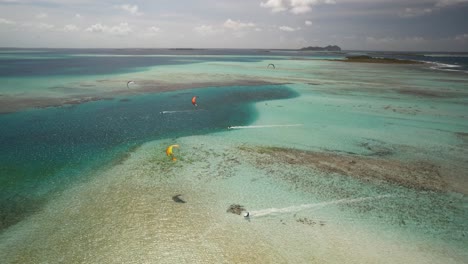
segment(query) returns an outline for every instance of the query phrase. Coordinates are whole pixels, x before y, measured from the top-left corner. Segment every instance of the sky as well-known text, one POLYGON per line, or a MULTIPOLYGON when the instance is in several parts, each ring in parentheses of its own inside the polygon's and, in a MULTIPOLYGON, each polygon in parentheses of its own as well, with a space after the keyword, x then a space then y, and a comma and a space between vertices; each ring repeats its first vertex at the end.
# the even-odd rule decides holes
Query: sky
POLYGON ((137 1, 99 0, 0 0, 0 47, 83 48, 230 48, 295 49, 308 46, 337 45, 346 50, 425 51, 468 51, 468 0, 196 0, 141 0, 137 1))

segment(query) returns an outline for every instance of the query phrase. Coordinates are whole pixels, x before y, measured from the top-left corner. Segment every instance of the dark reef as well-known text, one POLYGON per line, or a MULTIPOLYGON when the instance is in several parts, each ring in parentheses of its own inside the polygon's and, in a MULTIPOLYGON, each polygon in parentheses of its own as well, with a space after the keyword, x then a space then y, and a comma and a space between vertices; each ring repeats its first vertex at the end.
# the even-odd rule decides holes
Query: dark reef
POLYGON ((379 58, 368 56, 362 55, 360 56, 347 56, 345 60, 341 60, 339 61, 350 62, 373 63, 396 64, 422 64, 423 62, 416 61, 410 60, 406 60, 390 58, 379 58))

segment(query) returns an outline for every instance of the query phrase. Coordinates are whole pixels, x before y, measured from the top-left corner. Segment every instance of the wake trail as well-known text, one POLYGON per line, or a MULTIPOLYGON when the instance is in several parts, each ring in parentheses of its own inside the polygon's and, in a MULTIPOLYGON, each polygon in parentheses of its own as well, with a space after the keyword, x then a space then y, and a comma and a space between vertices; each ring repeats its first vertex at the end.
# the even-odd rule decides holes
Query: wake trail
POLYGON ((165 111, 161 111, 160 114, 169 114, 178 113, 191 112, 206 111, 205 109, 199 109, 195 110, 181 110, 165 111))
POLYGON ((231 126, 227 128, 229 129, 248 129, 265 128, 283 127, 294 127, 303 126, 303 124, 286 124, 282 125, 259 125, 241 126, 231 126))
POLYGON ((270 215, 279 214, 291 213, 300 211, 308 209, 325 207, 329 205, 344 204, 356 203, 375 200, 384 198, 393 197, 392 195, 379 195, 381 196, 368 197, 343 199, 325 202, 309 204, 306 204, 281 208, 271 208, 253 211, 250 211, 250 217, 261 217, 270 215))

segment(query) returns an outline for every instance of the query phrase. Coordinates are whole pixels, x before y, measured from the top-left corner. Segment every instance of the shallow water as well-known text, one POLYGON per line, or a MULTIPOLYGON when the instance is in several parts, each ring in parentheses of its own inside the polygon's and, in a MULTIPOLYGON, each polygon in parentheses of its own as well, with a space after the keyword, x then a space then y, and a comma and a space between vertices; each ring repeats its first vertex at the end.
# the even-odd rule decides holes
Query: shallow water
POLYGON ((236 263, 467 263, 468 229, 467 136, 468 77, 460 73, 438 72, 425 66, 352 64, 320 60, 299 60, 281 53, 278 57, 247 54, 230 54, 228 58, 201 58, 190 53, 182 64, 155 65, 127 73, 51 78, 50 84, 36 89, 28 84, 20 96, 11 89, 2 90, 8 100, 31 97, 27 89, 43 96, 40 103, 51 102, 49 93, 56 80, 72 91, 79 86, 88 90, 75 93, 55 89, 54 98, 77 99, 77 103, 0 115, 2 226, 0 237, 0 257, 8 263, 81 262, 236 263), (239 204, 252 213, 249 219, 225 212, 231 204, 239 204), (165 156, 164 150, 170 144, 179 144, 175 163, 165 156), (108 100, 82 101, 83 94, 90 96, 106 95, 108 100), (193 95, 199 95, 197 111, 189 102, 193 95), (129 78, 136 81, 132 89, 121 88, 129 78), (187 203, 175 203, 172 197, 177 195, 187 203), (275 63, 276 70, 266 69, 267 63, 275 63), (162 92, 158 88, 163 84, 170 88, 162 92), (206 87, 209 82, 218 86, 206 87))

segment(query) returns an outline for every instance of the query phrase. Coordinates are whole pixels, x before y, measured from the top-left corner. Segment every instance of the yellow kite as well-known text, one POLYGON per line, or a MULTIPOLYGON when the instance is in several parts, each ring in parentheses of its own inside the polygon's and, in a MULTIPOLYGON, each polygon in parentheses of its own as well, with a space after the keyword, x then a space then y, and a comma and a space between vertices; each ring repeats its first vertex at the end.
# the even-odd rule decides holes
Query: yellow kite
POLYGON ((173 148, 179 148, 179 145, 175 144, 176 145, 169 145, 171 146, 167 147, 166 152, 167 156, 172 156, 172 160, 175 161, 177 160, 174 155, 173 152, 173 148))

